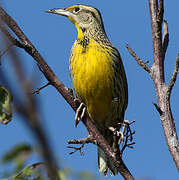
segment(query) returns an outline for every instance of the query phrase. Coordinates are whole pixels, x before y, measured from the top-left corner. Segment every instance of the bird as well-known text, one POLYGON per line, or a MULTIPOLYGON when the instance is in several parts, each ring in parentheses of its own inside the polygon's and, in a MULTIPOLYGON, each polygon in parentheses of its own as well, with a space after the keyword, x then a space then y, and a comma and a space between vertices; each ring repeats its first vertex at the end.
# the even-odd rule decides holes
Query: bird
MULTIPOLYGON (((77 38, 72 47, 69 60, 69 69, 76 97, 84 104, 92 120, 100 132, 104 137, 111 147, 114 147, 114 134, 113 130, 121 127, 121 125, 124 121, 124 116, 128 103, 128 87, 126 75, 120 54, 116 48, 112 45, 107 36, 100 11, 95 7, 87 5, 79 4, 64 8, 55 8, 46 11, 48 12, 64 16, 71 20, 72 23, 76 26, 78 33, 77 38)), ((118 174, 118 171, 100 147, 98 147, 98 164, 99 172, 104 174, 106 176, 109 170, 112 176, 118 174)))

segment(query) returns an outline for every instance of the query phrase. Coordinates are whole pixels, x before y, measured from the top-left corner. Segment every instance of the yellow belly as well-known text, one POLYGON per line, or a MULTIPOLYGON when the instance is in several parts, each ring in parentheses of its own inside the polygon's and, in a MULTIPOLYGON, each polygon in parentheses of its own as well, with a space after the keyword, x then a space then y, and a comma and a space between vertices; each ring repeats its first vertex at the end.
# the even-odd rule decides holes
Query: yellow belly
POLYGON ((74 88, 76 95, 80 97, 82 101, 86 104, 88 111, 94 121, 101 121, 105 119, 109 112, 112 100, 112 96, 111 81, 113 77, 112 59, 108 52, 109 50, 102 48, 99 44, 94 42, 95 41, 91 41, 85 50, 82 46, 76 43, 72 49, 72 54, 70 61, 70 69, 74 88))

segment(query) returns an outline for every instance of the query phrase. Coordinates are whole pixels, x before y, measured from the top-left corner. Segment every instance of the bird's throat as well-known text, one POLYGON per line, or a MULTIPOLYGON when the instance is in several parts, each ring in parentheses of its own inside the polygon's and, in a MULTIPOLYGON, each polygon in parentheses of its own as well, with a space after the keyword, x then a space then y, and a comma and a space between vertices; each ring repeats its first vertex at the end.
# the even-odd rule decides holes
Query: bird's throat
POLYGON ((76 29, 77 27, 78 34, 77 39, 84 39, 84 32, 83 31, 77 23, 75 23, 76 29))

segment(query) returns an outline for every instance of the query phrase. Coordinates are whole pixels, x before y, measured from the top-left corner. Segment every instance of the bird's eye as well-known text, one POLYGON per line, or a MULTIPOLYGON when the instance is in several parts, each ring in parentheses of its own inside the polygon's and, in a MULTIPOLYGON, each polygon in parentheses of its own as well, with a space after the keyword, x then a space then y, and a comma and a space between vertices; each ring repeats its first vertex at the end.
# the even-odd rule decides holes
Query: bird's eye
POLYGON ((76 13, 81 9, 78 7, 76 7, 74 10, 75 14, 76 13))

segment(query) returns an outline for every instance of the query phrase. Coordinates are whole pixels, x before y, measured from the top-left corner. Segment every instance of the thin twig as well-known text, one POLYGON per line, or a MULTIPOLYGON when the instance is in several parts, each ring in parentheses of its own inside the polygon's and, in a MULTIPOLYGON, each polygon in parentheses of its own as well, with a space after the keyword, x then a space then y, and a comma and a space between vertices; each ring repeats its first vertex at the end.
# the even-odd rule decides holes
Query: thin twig
POLYGON ((88 135, 86 138, 80 139, 69 140, 68 143, 69 144, 83 144, 79 147, 69 146, 67 146, 67 148, 71 148, 75 150, 71 152, 68 154, 73 154, 78 151, 80 151, 80 154, 83 155, 84 155, 84 152, 82 152, 82 148, 83 148, 85 144, 90 143, 97 144, 96 140, 94 139, 92 135, 88 135))
POLYGON ((1 64, 1 60, 2 56, 10 49, 11 46, 12 48, 13 44, 9 44, 8 47, 5 48, 0 54, 0 66, 1 64))
POLYGON ((160 107, 154 102, 151 103, 153 104, 160 115, 160 117, 163 113, 160 107))
POLYGON ((90 143, 96 144, 96 140, 93 138, 94 137, 90 135, 85 138, 81 139, 79 139, 70 140, 69 139, 68 144, 81 144, 81 146, 80 147, 68 146, 66 147, 69 148, 73 149, 75 150, 69 153, 70 155, 76 153, 74 152, 80 151, 80 154, 83 155, 84 155, 84 152, 82 152, 82 148, 83 148, 85 144, 90 143))
POLYGON ((8 38, 10 42, 14 45, 15 45, 20 48, 23 48, 23 46, 20 41, 19 41, 11 35, 9 31, 1 24, 0 25, 0 30, 4 33, 6 38, 8 38))
POLYGON ((179 52, 176 59, 176 62, 175 66, 174 71, 170 80, 167 91, 167 96, 169 100, 170 96, 170 95, 176 81, 178 73, 179 73, 178 71, 179 69, 179 52))
POLYGON ((90 135, 86 137, 81 139, 76 139, 70 140, 69 139, 68 144, 78 144, 91 143, 96 144, 97 143, 95 139, 94 140, 93 136, 90 135))
POLYGON ((36 89, 36 90, 31 93, 33 94, 39 94, 41 92, 39 91, 50 85, 50 82, 49 82, 47 83, 41 87, 36 89))
POLYGON ((84 146, 84 145, 83 143, 80 147, 68 146, 66 147, 69 148, 73 149, 75 150, 69 153, 71 155, 77 152, 78 151, 80 151, 80 153, 83 157, 84 153, 82 150, 84 146))
POLYGON ((150 74, 151 72, 151 68, 145 64, 148 64, 146 63, 139 58, 136 54, 130 47, 127 43, 126 47, 131 55, 132 55, 139 65, 150 74))

